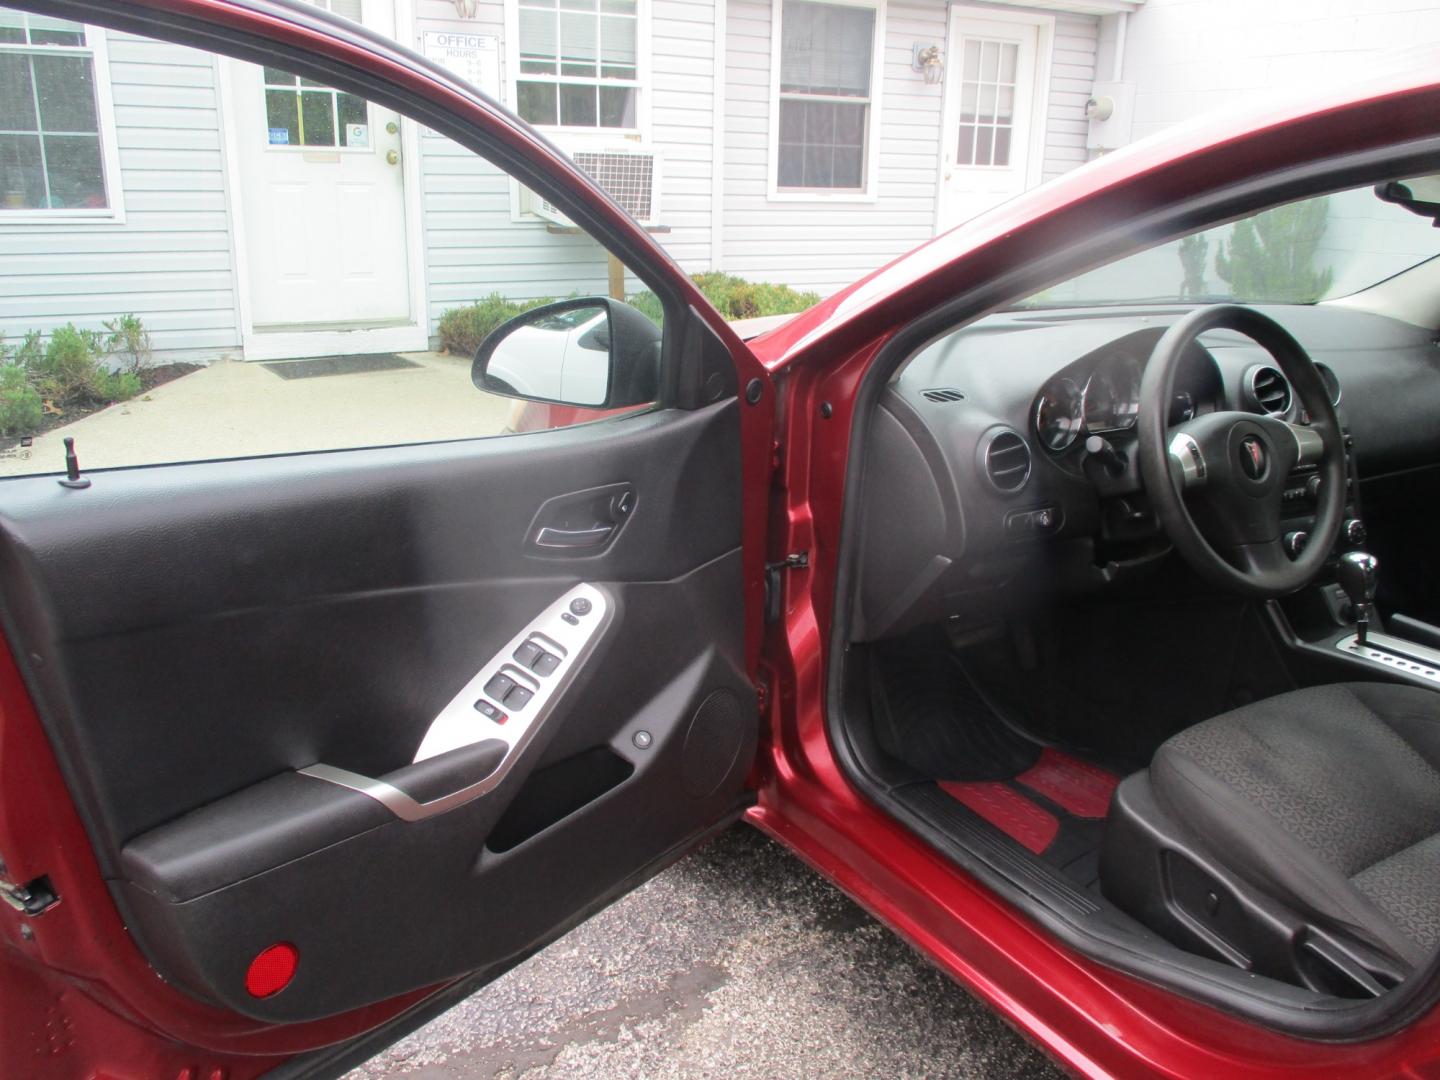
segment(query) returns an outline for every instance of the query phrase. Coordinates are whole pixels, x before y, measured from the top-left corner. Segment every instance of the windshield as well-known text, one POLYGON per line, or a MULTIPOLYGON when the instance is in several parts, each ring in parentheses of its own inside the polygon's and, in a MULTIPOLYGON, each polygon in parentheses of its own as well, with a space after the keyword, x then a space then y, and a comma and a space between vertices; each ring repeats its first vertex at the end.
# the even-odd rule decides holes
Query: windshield
POLYGON ((1440 232, 1429 219, 1379 199, 1370 186, 1285 205, 1137 253, 1036 294, 1016 306, 1025 308, 1225 301, 1307 304, 1358 292, 1440 254, 1440 232))

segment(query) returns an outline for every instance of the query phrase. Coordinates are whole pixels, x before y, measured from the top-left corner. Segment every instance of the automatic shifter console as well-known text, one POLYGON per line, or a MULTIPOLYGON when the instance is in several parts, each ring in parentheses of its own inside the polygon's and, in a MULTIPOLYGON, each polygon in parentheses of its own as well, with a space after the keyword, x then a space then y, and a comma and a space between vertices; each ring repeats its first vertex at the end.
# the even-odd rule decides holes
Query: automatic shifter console
POLYGON ((1378 560, 1366 552, 1352 551, 1340 556, 1337 568, 1338 581, 1350 602, 1356 624, 1356 640, 1359 645, 1366 645, 1378 580, 1378 560))
POLYGON ((1365 552, 1353 551, 1340 556, 1337 567, 1337 579, 1352 606, 1357 633, 1341 638, 1335 645, 1340 651, 1373 664, 1436 683, 1440 683, 1440 651, 1371 629, 1375 616, 1374 600, 1378 581, 1378 560, 1365 552))

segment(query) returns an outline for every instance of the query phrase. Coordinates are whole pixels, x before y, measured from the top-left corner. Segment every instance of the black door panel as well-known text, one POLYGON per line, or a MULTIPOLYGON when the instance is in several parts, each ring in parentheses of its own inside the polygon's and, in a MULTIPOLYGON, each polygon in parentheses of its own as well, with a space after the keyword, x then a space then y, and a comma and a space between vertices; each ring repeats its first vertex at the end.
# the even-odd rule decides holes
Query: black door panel
POLYGON ((743 669, 738 418, 734 400, 693 413, 664 412, 519 438, 96 473, 90 490, 65 491, 51 477, 7 481, 0 488, 0 551, 7 630, 128 921, 159 972, 191 992, 269 1021, 317 1018, 500 963, 531 948, 741 807, 758 720, 743 669), (615 602, 613 618, 532 742, 495 791, 425 821, 403 822, 369 796, 295 772, 318 763, 386 779, 425 800, 493 767, 495 753, 481 745, 410 765, 431 720, 501 646, 578 581, 599 585, 615 602), (528 530, 547 501, 622 483, 634 494, 621 529, 597 552, 558 558, 530 553, 528 530), (301 957, 295 980, 274 998, 252 999, 243 985, 249 960, 276 941, 293 943, 301 957))

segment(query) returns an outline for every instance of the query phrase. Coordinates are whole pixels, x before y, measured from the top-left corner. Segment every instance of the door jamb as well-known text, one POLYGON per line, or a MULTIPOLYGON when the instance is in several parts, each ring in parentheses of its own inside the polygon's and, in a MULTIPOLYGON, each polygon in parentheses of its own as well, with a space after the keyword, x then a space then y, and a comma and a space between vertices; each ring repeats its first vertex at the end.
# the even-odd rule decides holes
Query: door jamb
MULTIPOLYGON (((424 351, 429 348, 429 318, 420 185, 420 125, 407 117, 400 115, 401 160, 407 267, 407 292, 410 318, 408 323, 370 329, 272 332, 257 333, 254 324, 240 167, 241 151, 232 118, 237 115, 233 83, 234 67, 242 61, 217 55, 215 66, 225 179, 225 198, 229 227, 240 343, 245 360, 272 360, 311 356, 382 352, 424 351)), ((414 32, 413 0, 393 0, 395 27, 394 39, 404 45, 414 32)))
POLYGON ((959 77, 960 65, 952 50, 958 21, 972 19, 1029 25, 1037 28, 1035 68, 1025 186, 1024 191, 1039 184, 1044 174, 1044 154, 1048 129, 1048 111, 1056 22, 1054 15, 1017 11, 952 2, 948 5, 945 34, 945 67, 942 94, 941 126, 936 173, 936 195, 932 230, 937 235, 944 230, 945 205, 948 195, 946 187, 946 147, 950 132, 957 122, 954 83, 959 77))

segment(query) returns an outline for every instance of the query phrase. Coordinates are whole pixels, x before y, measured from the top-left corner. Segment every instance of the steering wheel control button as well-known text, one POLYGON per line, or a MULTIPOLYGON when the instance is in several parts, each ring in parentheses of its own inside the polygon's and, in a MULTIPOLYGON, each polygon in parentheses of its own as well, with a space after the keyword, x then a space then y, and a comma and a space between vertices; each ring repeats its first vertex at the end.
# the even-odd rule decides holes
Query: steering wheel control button
POLYGON ((489 701, 482 698, 473 703, 475 710, 497 724, 503 724, 508 718, 506 714, 489 701))
POLYGON ((1169 457, 1179 465, 1183 486, 1189 488, 1204 483, 1207 473, 1206 464, 1198 443, 1193 437, 1185 433, 1177 433, 1169 444, 1169 457))
POLYGON ((569 608, 570 612, 576 616, 582 617, 588 614, 592 609, 592 602, 588 599, 583 597, 579 597, 571 601, 569 608))
POLYGON ((542 647, 530 639, 521 643, 513 652, 512 657, 517 664, 528 669, 534 669, 536 663, 545 653, 542 647))
POLYGON ((504 698, 504 704, 513 711, 520 711, 527 705, 533 696, 533 692, 529 689, 515 684, 504 698))
POLYGON ((547 676, 553 674, 560 664, 560 657, 550 653, 542 651, 530 668, 539 676, 547 676))
POLYGON ((484 686, 484 693, 494 700, 504 702, 507 696, 517 685, 511 678, 501 673, 492 677, 484 686))

